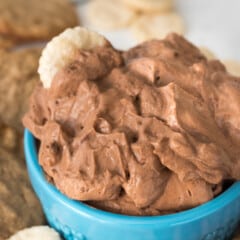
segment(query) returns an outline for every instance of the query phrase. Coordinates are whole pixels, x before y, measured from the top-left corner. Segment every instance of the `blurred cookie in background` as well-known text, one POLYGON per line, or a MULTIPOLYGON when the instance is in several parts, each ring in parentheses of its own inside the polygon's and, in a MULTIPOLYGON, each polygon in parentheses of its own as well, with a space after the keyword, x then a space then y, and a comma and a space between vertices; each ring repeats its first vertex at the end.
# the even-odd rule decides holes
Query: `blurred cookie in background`
POLYGON ((149 13, 160 12, 164 12, 168 11, 173 8, 173 0, 122 0, 125 4, 136 11, 149 13))
POLYGON ((17 41, 47 40, 51 38, 61 32, 66 28, 75 26, 79 24, 79 22, 77 14, 73 4, 68 0, 1 0, 0 3, 0 32, 1 36, 6 36, 17 41))
POLYGON ((37 71, 38 66, 38 62, 41 52, 41 48, 31 48, 27 49, 23 49, 15 51, 2 51, 0 61, 0 122, 2 122, 9 126, 13 127, 22 133, 23 128, 21 123, 21 119, 24 113, 27 109, 28 101, 30 95, 32 91, 35 86, 39 81, 39 77, 37 71))
POLYGON ((1 138, 0 144, 0 148, 2 148, 9 152, 11 152, 16 156, 18 156, 23 159, 24 155, 23 154, 23 145, 22 134, 21 134, 16 130, 0 122, 0 140, 1 138))
POLYGON ((227 71, 231 74, 235 76, 240 77, 240 62, 233 60, 224 60, 223 63, 226 67, 227 71))
POLYGON ((140 42, 156 38, 164 38, 168 33, 173 32, 184 34, 185 28, 184 20, 175 10, 174 2, 171 0, 92 0, 87 2, 84 8, 85 9, 86 25, 98 31, 110 31, 127 29, 131 30, 137 41, 140 42))
POLYGON ((92 27, 99 30, 113 30, 126 27, 133 21, 137 14, 134 10, 131 9, 120 1, 121 0, 92 0, 87 3, 86 14, 87 21, 91 27, 92 27))
POLYGON ((47 226, 43 226, 45 225, 41 226, 36 226, 24 229, 18 232, 9 238, 8 240, 62 240, 62 239, 57 231, 47 226))
POLYGON ((173 32, 183 35, 185 29, 183 20, 181 16, 174 12, 166 12, 168 13, 154 14, 144 14, 140 16, 136 20, 131 27, 132 30, 135 35, 139 41, 144 41, 149 39, 160 38, 165 38, 168 33, 173 32))
POLYGON ((16 45, 17 41, 15 39, 8 37, 4 35, 1 35, 0 33, 0 50, 3 49, 8 49, 16 45))
POLYGON ((16 232, 24 228, 31 226, 44 224, 45 220, 40 204, 33 191, 31 187, 29 182, 26 168, 24 162, 19 160, 19 158, 13 154, 1 148, 0 149, 0 217, 0 239, 5 239, 16 232))

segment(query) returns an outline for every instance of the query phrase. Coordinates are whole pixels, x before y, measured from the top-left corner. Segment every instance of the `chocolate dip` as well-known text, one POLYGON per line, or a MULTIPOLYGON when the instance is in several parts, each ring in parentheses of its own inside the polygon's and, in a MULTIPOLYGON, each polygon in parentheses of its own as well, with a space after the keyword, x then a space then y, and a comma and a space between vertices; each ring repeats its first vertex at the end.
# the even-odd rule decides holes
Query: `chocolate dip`
POLYGON ((240 78, 229 75, 221 62, 214 60, 208 61, 197 48, 177 34, 171 34, 165 39, 145 42, 125 52, 121 52, 113 48, 110 44, 87 51, 79 50, 71 63, 56 74, 49 89, 44 89, 40 84, 31 96, 30 108, 23 121, 25 126, 40 140, 39 161, 45 172, 60 191, 73 199, 85 201, 92 206, 114 212, 132 215, 156 215, 188 209, 208 201, 222 191, 222 185, 225 180, 240 180, 240 78))

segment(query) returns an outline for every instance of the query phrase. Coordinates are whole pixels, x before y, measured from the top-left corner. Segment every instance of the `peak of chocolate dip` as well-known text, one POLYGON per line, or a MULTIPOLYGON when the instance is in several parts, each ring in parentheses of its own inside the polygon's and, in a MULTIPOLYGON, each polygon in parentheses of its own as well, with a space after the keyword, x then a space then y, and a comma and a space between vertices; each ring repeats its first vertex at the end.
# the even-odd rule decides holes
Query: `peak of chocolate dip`
POLYGON ((163 40, 154 40, 143 43, 125 52, 120 52, 109 45, 86 51, 79 50, 74 60, 56 74, 49 89, 44 89, 40 84, 31 96, 30 108, 23 121, 25 126, 40 140, 39 161, 45 172, 52 180, 58 189, 72 199, 84 201, 93 206, 110 211, 131 215, 157 215, 191 208, 208 201, 221 192, 223 181, 228 180, 240 180, 240 78, 229 75, 221 62, 214 60, 208 61, 197 48, 179 35, 171 34, 163 40))

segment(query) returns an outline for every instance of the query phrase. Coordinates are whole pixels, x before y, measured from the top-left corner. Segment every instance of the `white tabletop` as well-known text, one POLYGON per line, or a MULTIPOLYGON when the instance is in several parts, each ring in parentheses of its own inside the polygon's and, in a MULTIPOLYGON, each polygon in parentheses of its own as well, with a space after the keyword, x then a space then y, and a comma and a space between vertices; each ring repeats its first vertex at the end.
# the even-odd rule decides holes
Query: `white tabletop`
POLYGON ((193 42, 198 45, 209 47, 219 58, 224 59, 235 59, 240 60, 240 0, 176 0, 176 4, 179 11, 184 18, 187 24, 187 28, 186 37, 193 42))

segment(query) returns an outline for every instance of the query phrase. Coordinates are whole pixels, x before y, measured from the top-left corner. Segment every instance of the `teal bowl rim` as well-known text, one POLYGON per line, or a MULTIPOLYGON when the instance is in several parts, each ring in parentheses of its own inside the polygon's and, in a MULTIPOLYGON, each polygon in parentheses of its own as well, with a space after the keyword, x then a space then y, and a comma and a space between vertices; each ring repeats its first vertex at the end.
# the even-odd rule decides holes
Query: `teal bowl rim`
POLYGON ((137 224, 150 225, 154 224, 173 225, 178 225, 184 223, 195 221, 203 218, 215 212, 219 211, 227 205, 238 198, 240 199, 240 181, 236 182, 223 193, 218 196, 212 200, 197 207, 187 210, 167 215, 159 216, 131 216, 113 213, 93 208, 79 201, 72 200, 60 192, 55 186, 51 184, 46 180, 42 169, 38 163, 37 150, 36 151, 35 140, 29 129, 25 129, 24 134, 24 147, 26 158, 27 164, 29 169, 32 173, 36 180, 53 198, 58 200, 62 204, 87 217, 88 218, 95 218, 99 221, 105 221, 116 224, 137 224))

